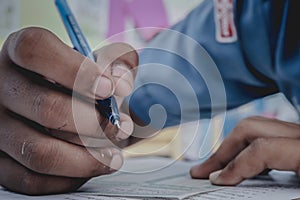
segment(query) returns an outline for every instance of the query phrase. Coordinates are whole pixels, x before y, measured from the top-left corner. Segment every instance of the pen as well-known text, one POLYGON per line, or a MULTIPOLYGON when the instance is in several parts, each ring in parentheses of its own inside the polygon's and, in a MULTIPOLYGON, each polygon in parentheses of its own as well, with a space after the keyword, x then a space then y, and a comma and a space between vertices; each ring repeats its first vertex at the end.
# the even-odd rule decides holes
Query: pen
MULTIPOLYGON (((55 0, 55 3, 69 36, 75 49, 85 56, 89 58, 94 61, 95 61, 95 59, 91 50, 78 24, 73 14, 72 13, 66 0, 55 0)), ((118 126, 116 127, 120 128, 120 117, 116 101, 116 99, 112 96, 108 98, 103 100, 96 100, 96 107, 102 115, 109 119, 109 120, 112 124, 118 126)))

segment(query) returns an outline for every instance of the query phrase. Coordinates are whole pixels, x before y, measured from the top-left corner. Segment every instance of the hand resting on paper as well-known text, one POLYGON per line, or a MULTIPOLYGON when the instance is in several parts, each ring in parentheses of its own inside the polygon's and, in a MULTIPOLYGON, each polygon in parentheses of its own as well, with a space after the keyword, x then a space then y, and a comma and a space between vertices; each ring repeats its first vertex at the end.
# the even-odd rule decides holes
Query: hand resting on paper
POLYGON ((219 148, 208 160, 201 164, 193 167, 190 171, 192 178, 209 178, 213 184, 220 185, 236 185, 244 180, 255 176, 267 169, 271 169, 293 171, 299 176, 300 174, 300 126, 297 124, 261 117, 252 117, 241 120, 230 135, 225 139, 219 148))

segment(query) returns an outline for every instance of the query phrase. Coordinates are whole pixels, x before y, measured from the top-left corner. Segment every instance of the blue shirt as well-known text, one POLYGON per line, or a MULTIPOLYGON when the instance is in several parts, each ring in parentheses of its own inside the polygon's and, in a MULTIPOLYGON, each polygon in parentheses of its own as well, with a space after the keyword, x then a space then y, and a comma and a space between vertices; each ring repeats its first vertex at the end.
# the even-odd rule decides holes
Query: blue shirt
POLYGON ((235 0, 232 4, 232 12, 229 4, 232 0, 205 0, 184 19, 175 25, 169 30, 165 30, 158 34, 140 54, 140 64, 133 94, 128 98, 130 109, 140 120, 147 124, 151 123, 157 127, 164 127, 176 125, 183 122, 211 117, 227 109, 231 109, 251 101, 281 91, 298 109, 300 101, 300 35, 298 18, 300 7, 300 1, 294 0, 235 0), (228 8, 224 12, 218 10, 217 3, 222 1, 227 3, 228 8), (227 42, 225 37, 220 39, 220 30, 226 34, 234 34, 227 42), (232 19, 234 24, 228 25, 232 19))

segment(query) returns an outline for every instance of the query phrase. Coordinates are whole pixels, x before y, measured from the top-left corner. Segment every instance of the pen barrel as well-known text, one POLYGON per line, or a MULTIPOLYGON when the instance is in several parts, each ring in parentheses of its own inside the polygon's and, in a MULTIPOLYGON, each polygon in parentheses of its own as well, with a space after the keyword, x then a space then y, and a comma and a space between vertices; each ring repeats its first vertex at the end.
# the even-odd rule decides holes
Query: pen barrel
POLYGON ((81 53, 83 55, 95 61, 95 59, 91 50, 75 18, 70 9, 66 0, 55 0, 55 3, 60 14, 66 29, 70 38, 70 39, 73 44, 75 49, 81 53))
POLYGON ((119 115, 117 103, 113 95, 112 97, 102 100, 96 100, 96 107, 99 112, 105 117, 109 119, 109 121, 113 124, 115 124, 116 121, 120 122, 120 115, 119 115))
MULTIPOLYGON (((73 44, 75 49, 81 53, 82 55, 86 56, 92 60, 95 61, 95 59, 91 50, 78 24, 73 14, 72 13, 71 9, 70 9, 66 0, 55 0, 55 3, 57 7, 63 22, 70 38, 73 44)), ((120 118, 118 110, 118 107, 115 99, 114 96, 111 97, 104 100, 96 100, 96 107, 99 112, 105 117, 108 118, 111 123, 120 127, 120 118)))
POLYGON ((120 117, 118 109, 118 106, 116 100, 114 96, 112 96, 110 97, 111 101, 111 114, 110 118, 111 118, 110 120, 114 125, 116 120, 119 122, 120 122, 120 117))

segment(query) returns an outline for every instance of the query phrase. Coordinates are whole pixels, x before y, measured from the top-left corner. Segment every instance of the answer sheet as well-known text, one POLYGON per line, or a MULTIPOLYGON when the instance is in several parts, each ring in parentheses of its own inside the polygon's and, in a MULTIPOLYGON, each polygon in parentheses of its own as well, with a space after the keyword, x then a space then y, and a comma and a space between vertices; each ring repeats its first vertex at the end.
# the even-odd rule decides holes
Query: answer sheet
POLYGON ((224 189, 204 194, 194 196, 186 199, 189 200, 242 200, 268 200, 266 199, 275 200, 295 200, 300 198, 300 180, 295 174, 290 172, 286 172, 272 171, 269 175, 261 176, 245 181, 238 186, 234 187, 225 187, 224 189))
POLYGON ((1 199, 12 200, 26 200, 30 199, 39 200, 109 200, 113 199, 118 200, 157 199, 175 199, 198 200, 225 200, 229 199, 234 200, 270 199, 274 200, 289 199, 296 199, 300 197, 300 179, 290 172, 283 172, 273 171, 267 176, 261 176, 254 179, 244 181, 243 183, 236 187, 220 187, 211 185, 208 180, 199 180, 191 179, 188 172, 193 163, 178 161, 174 162, 172 159, 157 157, 153 158, 138 158, 126 160, 121 171, 114 174, 95 178, 84 185, 78 192, 74 193, 59 195, 55 195, 36 197, 31 197, 12 193, 0 188, 0 195, 1 199))
POLYGON ((191 178, 189 175, 190 164, 185 162, 177 161, 175 162, 172 160, 164 158, 138 158, 136 159, 132 159, 124 164, 124 166, 121 171, 109 176, 98 178, 91 181, 82 188, 85 193, 92 196, 103 195, 111 196, 159 198, 183 199, 184 198, 195 194, 204 193, 221 189, 221 187, 211 185, 208 180, 199 181, 191 178))

